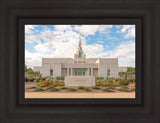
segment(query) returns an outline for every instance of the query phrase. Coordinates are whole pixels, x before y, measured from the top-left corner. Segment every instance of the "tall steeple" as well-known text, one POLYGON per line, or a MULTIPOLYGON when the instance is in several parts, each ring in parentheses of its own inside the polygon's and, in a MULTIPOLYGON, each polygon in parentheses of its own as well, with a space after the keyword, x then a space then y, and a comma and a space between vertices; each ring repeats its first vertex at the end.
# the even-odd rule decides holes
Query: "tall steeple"
POLYGON ((83 52, 81 44, 81 35, 79 33, 79 43, 77 53, 75 54, 75 58, 85 58, 85 54, 83 54, 83 52))
POLYGON ((79 33, 79 47, 81 47, 81 35, 79 33))
POLYGON ((82 53, 81 41, 81 35, 79 33, 79 44, 78 51, 81 51, 82 53))

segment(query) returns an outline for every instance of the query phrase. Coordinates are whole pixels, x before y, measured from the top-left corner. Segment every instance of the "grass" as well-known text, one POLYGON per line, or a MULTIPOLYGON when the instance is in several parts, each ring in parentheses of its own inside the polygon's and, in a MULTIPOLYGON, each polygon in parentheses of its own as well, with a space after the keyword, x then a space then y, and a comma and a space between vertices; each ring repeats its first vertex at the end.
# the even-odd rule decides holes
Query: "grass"
POLYGON ((81 90, 86 89, 82 86, 79 86, 78 89, 81 90))
POLYGON ((130 91, 135 91, 135 88, 131 88, 130 91))
POLYGON ((77 91, 77 90, 73 88, 69 88, 68 91, 77 91))
POLYGON ((84 91, 92 91, 88 88, 85 88, 84 91))
POLYGON ((109 87, 109 89, 114 89, 114 87, 109 87))
POLYGON ((99 90, 100 88, 96 86, 91 89, 94 89, 99 90))
POLYGON ((69 89, 66 87, 62 87, 59 89, 69 89))
POLYGON ((108 88, 106 88, 102 90, 105 92, 114 92, 108 88))
POLYGON ((50 91, 55 91, 53 92, 58 91, 60 90, 57 88, 49 88, 50 91))
POLYGON ((118 90, 122 92, 126 91, 126 86, 122 86, 122 87, 118 90))
POLYGON ((38 88, 34 91, 44 91, 44 89, 40 88, 38 88))
POLYGON ((29 87, 28 89, 33 89, 37 87, 31 86, 33 87, 29 87))

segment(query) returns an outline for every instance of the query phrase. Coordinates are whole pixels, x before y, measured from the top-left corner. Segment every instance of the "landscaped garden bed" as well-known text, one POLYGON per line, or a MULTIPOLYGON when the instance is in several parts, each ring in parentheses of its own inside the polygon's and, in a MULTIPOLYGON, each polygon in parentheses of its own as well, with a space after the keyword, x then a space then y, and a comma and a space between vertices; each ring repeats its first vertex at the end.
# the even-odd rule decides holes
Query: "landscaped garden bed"
POLYGON ((40 91, 47 92, 62 93, 60 92, 71 93, 71 92, 78 93, 98 93, 117 92, 134 92, 135 90, 135 80, 133 79, 120 79, 108 78, 98 77, 96 78, 95 87, 85 87, 81 86, 77 87, 65 87, 64 77, 58 77, 54 79, 52 78, 25 78, 26 82, 25 83, 25 91, 28 92, 35 92, 40 91))

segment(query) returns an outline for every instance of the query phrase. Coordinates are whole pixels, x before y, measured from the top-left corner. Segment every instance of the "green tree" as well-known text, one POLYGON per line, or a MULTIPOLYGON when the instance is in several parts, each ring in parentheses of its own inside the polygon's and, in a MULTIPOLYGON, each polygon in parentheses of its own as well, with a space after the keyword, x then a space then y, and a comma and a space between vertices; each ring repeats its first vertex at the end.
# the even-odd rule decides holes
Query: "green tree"
POLYGON ((135 68, 133 67, 127 67, 127 73, 131 74, 135 74, 135 68))
POLYGON ((27 65, 25 65, 25 72, 27 72, 27 65))

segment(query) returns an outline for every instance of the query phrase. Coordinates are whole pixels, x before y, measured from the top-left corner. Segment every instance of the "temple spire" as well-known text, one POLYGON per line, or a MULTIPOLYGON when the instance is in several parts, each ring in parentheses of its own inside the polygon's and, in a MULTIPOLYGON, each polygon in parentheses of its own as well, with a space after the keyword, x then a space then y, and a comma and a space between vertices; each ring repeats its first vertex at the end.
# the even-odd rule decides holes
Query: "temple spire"
POLYGON ((81 35, 79 33, 79 48, 81 48, 81 35))

